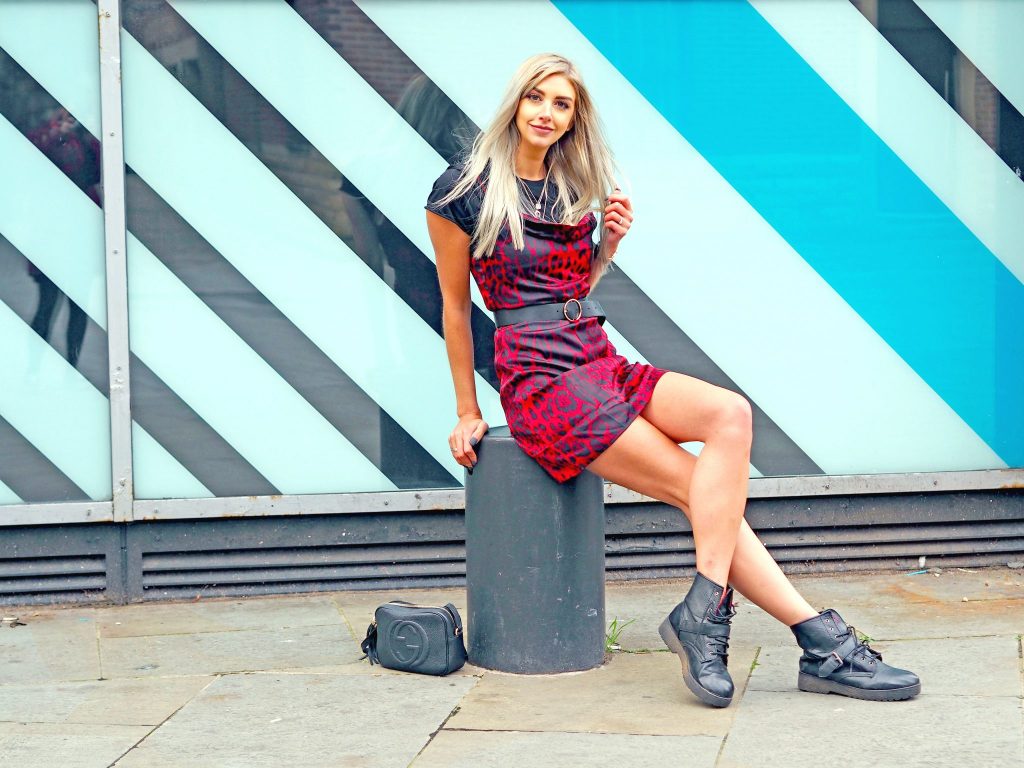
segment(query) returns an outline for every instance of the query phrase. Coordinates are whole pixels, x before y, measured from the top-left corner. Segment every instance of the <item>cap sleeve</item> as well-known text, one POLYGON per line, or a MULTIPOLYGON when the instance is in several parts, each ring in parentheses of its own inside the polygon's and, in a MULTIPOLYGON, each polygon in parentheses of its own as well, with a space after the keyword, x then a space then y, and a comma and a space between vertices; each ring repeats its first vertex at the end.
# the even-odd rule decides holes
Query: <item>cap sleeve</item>
POLYGON ((482 200, 479 191, 474 188, 462 196, 444 205, 437 202, 453 189, 461 174, 461 168, 454 166, 451 166, 436 180, 429 195, 425 208, 453 222, 468 235, 473 236, 479 217, 480 209, 482 200))

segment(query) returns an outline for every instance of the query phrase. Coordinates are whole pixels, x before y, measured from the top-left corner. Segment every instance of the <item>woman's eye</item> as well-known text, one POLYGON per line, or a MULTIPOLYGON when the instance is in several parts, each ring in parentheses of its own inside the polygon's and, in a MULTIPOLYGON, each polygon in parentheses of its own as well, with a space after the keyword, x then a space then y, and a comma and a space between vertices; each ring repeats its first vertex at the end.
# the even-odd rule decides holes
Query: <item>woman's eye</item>
POLYGON ((556 104, 559 108, 564 110, 569 108, 569 104, 568 103, 563 101, 558 101, 560 102, 556 102, 556 104))
POLYGON ((526 97, 532 101, 537 101, 541 100, 539 95, 535 93, 531 93, 526 97))

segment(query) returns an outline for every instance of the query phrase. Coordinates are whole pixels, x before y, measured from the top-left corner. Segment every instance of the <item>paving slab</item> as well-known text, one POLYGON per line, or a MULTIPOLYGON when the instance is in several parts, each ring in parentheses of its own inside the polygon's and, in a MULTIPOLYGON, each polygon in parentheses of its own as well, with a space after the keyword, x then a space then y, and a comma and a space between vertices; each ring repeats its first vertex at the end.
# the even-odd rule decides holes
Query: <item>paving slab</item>
MULTIPOLYGON (((606 619, 609 623, 618 616, 620 624, 632 619, 637 619, 624 629, 620 636, 620 645, 627 650, 660 650, 666 648, 658 632, 660 624, 673 608, 684 598, 692 583, 691 578, 609 583, 606 587, 606 619)), ((737 614, 732 623, 732 642, 753 645, 782 645, 794 643, 790 629, 738 594, 735 599, 737 614)))
POLYGON ((192 635, 163 635, 100 639, 104 676, 110 678, 178 675, 202 675, 276 668, 319 666, 354 662, 363 654, 353 642, 341 623, 331 626, 313 626, 268 630, 244 630, 228 632, 211 632, 192 635))
POLYGON ((101 676, 95 617, 93 613, 49 611, 35 614, 4 608, 4 615, 17 615, 26 626, 0 626, 0 685, 11 683, 31 683, 97 679, 101 676))
POLYGON ((902 702, 866 702, 839 696, 794 692, 788 693, 748 690, 739 706, 717 768, 747 768, 751 766, 785 766, 789 768, 818 768, 829 763, 908 768, 959 768, 981 766, 988 768, 1020 768, 1024 763, 1024 734, 1021 727, 1021 701, 1015 698, 924 695, 902 702))
POLYGON ((730 648, 730 669, 737 687, 733 707, 718 709, 701 704, 684 685, 679 658, 670 652, 636 653, 615 653, 604 666, 582 672, 551 675, 515 675, 488 671, 462 702, 459 710, 446 724, 445 728, 483 730, 551 731, 672 735, 724 735, 729 727, 736 702, 740 699, 757 649, 751 646, 730 648))
POLYGON ((279 675, 245 674, 220 677, 116 764, 116 768, 164 768, 198 764, 228 768, 297 768, 330 767, 405 768, 475 682, 475 678, 375 675, 279 675), (202 762, 190 762, 182 756, 202 756, 202 762))
POLYGON ((883 640, 942 638, 1024 634, 1024 599, 994 599, 963 602, 931 601, 912 602, 909 598, 901 606, 863 605, 847 610, 835 605, 846 621, 871 637, 883 640))
POLYGON ((660 736, 617 734, 456 731, 443 729, 411 764, 409 768, 507 768, 511 766, 553 766, 579 768, 606 768, 615 764, 638 768, 663 768, 667 765, 684 765, 688 768, 712 768, 721 745, 722 736, 660 736))
POLYGON ((148 726, 103 725, 94 724, 12 723, 0 722, 0 750, 4 765, 26 768, 46 767, 75 768, 106 768, 153 729, 148 726))
POLYGON ((25 685, 0 685, 0 721, 63 723, 87 723, 117 725, 158 725, 212 681, 213 677, 179 677, 167 678, 112 680, 25 685))
POLYGON ((845 605, 895 605, 910 602, 960 602, 965 595, 970 600, 1001 599, 1024 599, 1024 571, 1005 568, 991 568, 973 569, 947 568, 936 574, 930 568, 928 573, 920 574, 915 573, 918 569, 870 574, 840 574, 791 577, 804 595, 816 608, 835 607, 831 603, 840 599, 845 605))
MULTIPOLYGON (((1020 684, 1017 673, 1020 663, 1017 637, 1012 636, 932 640, 872 642, 871 647, 882 653, 885 662, 914 672, 922 679, 922 694, 1020 697, 1020 684)), ((749 683, 749 690, 772 691, 797 691, 799 648, 769 648, 762 649, 749 683)))
POLYGON ((290 595, 271 598, 217 599, 184 602, 135 604, 105 608, 98 616, 100 637, 122 637, 226 631, 250 629, 280 629, 294 627, 339 624, 344 622, 335 602, 327 595, 290 595))
MULTIPOLYGON (((252 672, 256 674, 334 674, 357 675, 408 675, 409 673, 402 671, 387 669, 378 664, 370 666, 368 659, 349 663, 303 667, 256 670, 252 672)), ((451 673, 446 677, 480 677, 489 670, 466 663, 461 669, 451 673)))

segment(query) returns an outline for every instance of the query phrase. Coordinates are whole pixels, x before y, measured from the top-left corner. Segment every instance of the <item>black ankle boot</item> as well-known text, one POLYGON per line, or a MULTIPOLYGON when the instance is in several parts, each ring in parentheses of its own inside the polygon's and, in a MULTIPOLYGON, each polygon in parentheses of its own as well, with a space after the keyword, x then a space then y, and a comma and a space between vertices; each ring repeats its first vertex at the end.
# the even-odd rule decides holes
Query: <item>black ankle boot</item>
POLYGON ((659 633, 668 647, 679 656, 682 664, 684 681, 692 693, 705 703, 718 707, 729 706, 735 687, 727 669, 730 622, 736 611, 732 603, 733 590, 727 587, 723 598, 723 588, 698 572, 685 599, 675 607, 660 626, 659 633))
POLYGON ((800 659, 798 685, 800 690, 821 693, 835 693, 859 699, 889 701, 908 699, 920 693, 921 687, 920 680, 914 673, 882 663, 882 655, 859 640, 853 627, 848 627, 836 610, 828 609, 816 616, 790 627, 804 652, 800 659))

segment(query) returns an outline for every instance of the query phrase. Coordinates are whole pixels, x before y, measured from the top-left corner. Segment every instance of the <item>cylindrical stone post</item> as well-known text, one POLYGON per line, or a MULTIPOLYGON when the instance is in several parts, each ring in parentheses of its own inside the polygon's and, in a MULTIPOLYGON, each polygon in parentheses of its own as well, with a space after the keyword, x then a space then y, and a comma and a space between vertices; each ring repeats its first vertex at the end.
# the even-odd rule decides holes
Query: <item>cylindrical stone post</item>
POLYGON ((561 485, 518 447, 506 426, 490 430, 476 448, 479 459, 472 475, 466 474, 467 629, 469 662, 480 667, 515 673, 547 673, 586 670, 600 665, 604 658, 605 632, 604 546, 605 522, 602 479, 589 471, 561 485))

